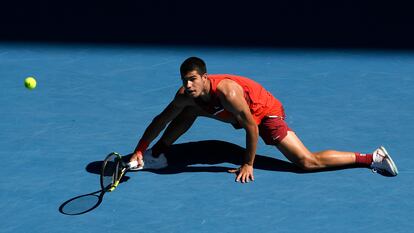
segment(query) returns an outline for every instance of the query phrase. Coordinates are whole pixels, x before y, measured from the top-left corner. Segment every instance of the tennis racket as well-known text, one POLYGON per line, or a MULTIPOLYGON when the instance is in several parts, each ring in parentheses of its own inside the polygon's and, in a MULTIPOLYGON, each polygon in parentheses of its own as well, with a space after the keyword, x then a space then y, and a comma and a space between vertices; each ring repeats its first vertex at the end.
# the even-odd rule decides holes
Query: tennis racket
POLYGON ((110 192, 114 191, 119 184, 123 176, 126 172, 128 170, 128 166, 122 160, 122 156, 115 152, 111 152, 105 159, 102 166, 100 179, 101 187, 104 192, 110 192))

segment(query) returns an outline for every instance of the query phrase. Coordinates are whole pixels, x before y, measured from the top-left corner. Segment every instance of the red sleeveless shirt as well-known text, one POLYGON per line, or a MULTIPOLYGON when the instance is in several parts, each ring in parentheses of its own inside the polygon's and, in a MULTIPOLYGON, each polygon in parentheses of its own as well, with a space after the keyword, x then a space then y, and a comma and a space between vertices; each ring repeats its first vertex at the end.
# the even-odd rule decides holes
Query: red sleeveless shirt
POLYGON ((210 114, 215 115, 222 119, 226 119, 233 117, 231 113, 224 109, 220 102, 219 97, 217 91, 217 87, 220 82, 224 79, 229 79, 234 81, 242 87, 244 91, 244 97, 249 107, 255 121, 259 125, 263 118, 267 116, 276 116, 281 117, 283 120, 285 117, 283 106, 279 100, 275 98, 272 94, 262 87, 261 85, 254 81, 245 77, 227 74, 210 74, 207 76, 210 81, 211 88, 209 93, 210 97, 210 101, 207 103, 203 103, 200 101, 196 101, 198 105, 210 114))

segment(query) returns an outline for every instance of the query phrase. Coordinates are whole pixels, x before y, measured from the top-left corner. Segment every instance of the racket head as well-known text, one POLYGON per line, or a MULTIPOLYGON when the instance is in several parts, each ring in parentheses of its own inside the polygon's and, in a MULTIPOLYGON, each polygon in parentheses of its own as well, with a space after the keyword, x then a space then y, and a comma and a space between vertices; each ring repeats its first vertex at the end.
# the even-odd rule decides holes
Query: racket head
POLYGON ((106 157, 103 163, 100 176, 100 182, 102 190, 106 192, 108 191, 112 191, 115 189, 119 182, 122 177, 121 176, 121 172, 123 168, 122 156, 115 152, 112 152, 106 157))

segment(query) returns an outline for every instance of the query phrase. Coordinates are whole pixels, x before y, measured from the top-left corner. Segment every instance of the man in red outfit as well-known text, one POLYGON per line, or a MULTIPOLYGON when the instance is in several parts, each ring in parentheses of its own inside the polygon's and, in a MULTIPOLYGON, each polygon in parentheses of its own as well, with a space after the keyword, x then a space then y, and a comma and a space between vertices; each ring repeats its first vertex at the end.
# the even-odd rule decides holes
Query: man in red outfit
POLYGON ((317 152, 310 152, 303 144, 294 132, 290 129, 285 121, 285 113, 281 103, 259 84, 252 80, 241 76, 222 74, 208 74, 204 61, 196 57, 190 57, 183 62, 180 68, 181 77, 183 85, 178 91, 171 103, 158 115, 154 119, 145 131, 134 152, 129 164, 132 169, 152 168, 156 169, 166 167, 168 162, 162 152, 172 144, 184 133, 190 128, 198 116, 204 116, 232 124, 236 128, 243 128, 246 133, 246 152, 243 158, 243 162, 239 169, 229 170, 236 175, 236 181, 244 182, 254 181, 253 166, 259 134, 266 144, 276 146, 287 159, 301 168, 310 171, 326 168, 356 164, 365 165, 376 171, 384 172, 395 177, 398 173, 398 169, 384 147, 380 147, 371 154, 366 154, 328 150, 317 152), (162 136, 152 149, 145 153, 150 143, 166 128, 162 136))

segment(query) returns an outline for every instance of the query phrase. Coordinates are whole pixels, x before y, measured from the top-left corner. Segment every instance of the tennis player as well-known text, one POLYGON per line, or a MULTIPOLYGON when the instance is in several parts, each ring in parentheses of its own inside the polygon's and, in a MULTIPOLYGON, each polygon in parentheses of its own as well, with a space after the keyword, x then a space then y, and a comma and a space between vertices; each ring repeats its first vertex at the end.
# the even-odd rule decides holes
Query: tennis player
POLYGON ((285 113, 281 102, 254 80, 239 76, 226 74, 208 74, 205 63, 202 59, 195 57, 190 57, 183 62, 180 69, 182 84, 171 103, 158 115, 154 118, 145 131, 136 148, 130 161, 130 165, 135 169, 140 169, 144 166, 156 169, 166 167, 168 163, 163 152, 191 127, 197 117, 202 116, 211 118, 232 124, 237 129, 243 129, 246 133, 246 151, 244 155, 242 164, 239 168, 228 171, 236 174, 236 181, 244 183, 254 180, 253 167, 259 135, 266 144, 275 146, 290 161, 306 171, 356 164, 370 168, 374 171, 393 176, 398 175, 398 169, 384 147, 380 147, 371 154, 364 154, 356 152, 345 152, 333 150, 326 150, 318 152, 312 152, 307 149, 295 133, 285 122, 285 113), (159 141, 150 150, 146 151, 150 144, 165 128, 165 130, 159 141))

